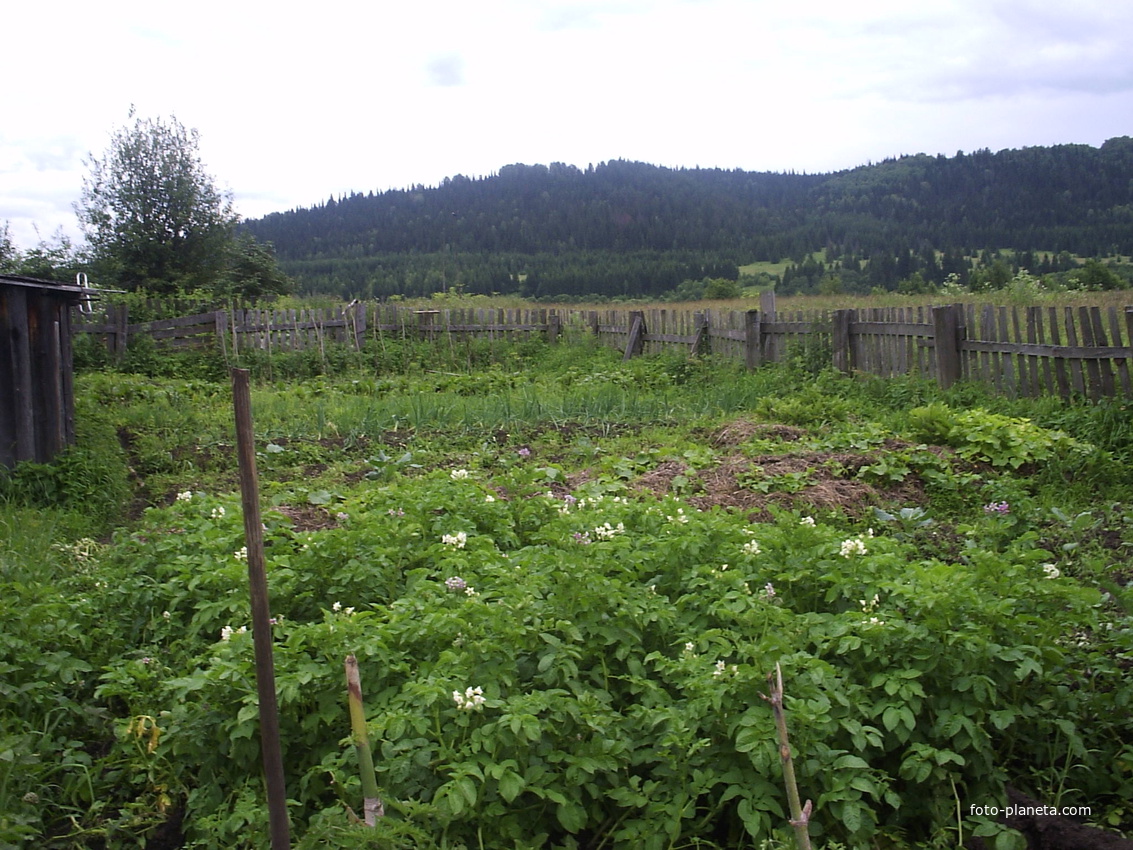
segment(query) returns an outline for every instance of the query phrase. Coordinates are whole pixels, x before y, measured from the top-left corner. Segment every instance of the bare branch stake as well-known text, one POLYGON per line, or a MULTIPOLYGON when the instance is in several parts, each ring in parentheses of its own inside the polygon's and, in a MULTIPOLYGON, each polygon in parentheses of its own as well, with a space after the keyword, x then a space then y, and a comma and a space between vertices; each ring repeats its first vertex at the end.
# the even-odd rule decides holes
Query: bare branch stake
POLYGON ((799 850, 811 850, 808 828, 813 803, 808 799, 802 806, 795 776, 783 704, 783 683, 780 665, 777 662, 775 673, 767 675, 770 695, 760 694, 771 705, 777 730, 780 756, 791 815, 790 823, 794 830, 797 844, 799 850))
POLYGON ((384 816, 384 807, 379 795, 372 755, 365 718, 357 659, 354 654, 349 654, 345 661, 345 667, 348 691, 348 701, 351 720, 353 742, 358 756, 361 782, 364 798, 364 822, 371 827, 375 826, 377 819, 384 816))

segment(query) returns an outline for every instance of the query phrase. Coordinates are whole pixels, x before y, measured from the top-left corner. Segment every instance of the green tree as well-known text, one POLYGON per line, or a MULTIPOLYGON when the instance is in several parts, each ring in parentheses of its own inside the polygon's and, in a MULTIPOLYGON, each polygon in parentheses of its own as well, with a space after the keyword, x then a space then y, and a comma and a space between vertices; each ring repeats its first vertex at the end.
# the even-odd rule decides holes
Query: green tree
POLYGON ((719 278, 705 279, 704 299, 733 299, 740 297, 740 288, 736 281, 719 278))
POLYGON ((226 265, 213 288, 216 295, 225 297, 234 296, 254 299, 285 294, 294 290, 294 281, 282 272, 277 265, 273 247, 270 243, 261 243, 249 234, 242 233, 232 239, 228 247, 226 265))
POLYGON ((1126 284, 1111 268, 1096 259, 1089 259, 1083 265, 1073 276, 1077 283, 1078 288, 1091 291, 1115 290, 1124 288, 1126 284))
POLYGON ((132 290, 141 289, 162 293, 212 288, 221 276, 237 222, 229 193, 219 190, 198 156, 198 131, 186 129, 175 117, 167 121, 138 118, 132 107, 128 116, 134 123, 113 132, 110 146, 102 159, 91 158, 76 213, 91 247, 93 267, 101 283, 132 290))

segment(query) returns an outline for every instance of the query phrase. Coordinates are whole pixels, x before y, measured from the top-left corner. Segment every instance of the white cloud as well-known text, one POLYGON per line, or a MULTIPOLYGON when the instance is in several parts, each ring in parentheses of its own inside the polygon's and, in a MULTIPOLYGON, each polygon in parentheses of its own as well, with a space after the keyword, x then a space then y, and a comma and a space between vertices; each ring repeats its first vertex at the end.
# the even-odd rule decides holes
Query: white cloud
POLYGON ((463 58, 457 54, 448 54, 430 59, 426 65, 426 69, 428 80, 431 85, 444 87, 455 86, 462 86, 465 82, 465 71, 463 58))

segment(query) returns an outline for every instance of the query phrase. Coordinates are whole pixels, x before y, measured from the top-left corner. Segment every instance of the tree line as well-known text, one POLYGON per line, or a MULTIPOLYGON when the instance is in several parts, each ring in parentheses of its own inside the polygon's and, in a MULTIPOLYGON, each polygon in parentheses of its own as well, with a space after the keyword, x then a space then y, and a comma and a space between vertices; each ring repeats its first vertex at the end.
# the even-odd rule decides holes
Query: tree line
POLYGON ((1024 267, 1038 274, 1067 270, 1067 258, 1133 255, 1133 139, 1121 136, 1100 146, 1072 145, 938 156, 904 156, 832 174, 762 173, 714 169, 673 169, 620 160, 580 168, 568 165, 508 165, 490 177, 447 177, 440 185, 348 195, 244 223, 243 230, 276 247, 280 263, 304 291, 336 293, 349 298, 418 295, 455 287, 471 292, 514 293, 530 297, 657 297, 692 279, 738 280, 741 267, 752 262, 789 263, 778 284, 788 291, 808 292, 836 284, 845 291, 894 290, 904 283, 938 285, 950 279, 981 284, 998 257, 1009 256, 1010 273, 1024 267))

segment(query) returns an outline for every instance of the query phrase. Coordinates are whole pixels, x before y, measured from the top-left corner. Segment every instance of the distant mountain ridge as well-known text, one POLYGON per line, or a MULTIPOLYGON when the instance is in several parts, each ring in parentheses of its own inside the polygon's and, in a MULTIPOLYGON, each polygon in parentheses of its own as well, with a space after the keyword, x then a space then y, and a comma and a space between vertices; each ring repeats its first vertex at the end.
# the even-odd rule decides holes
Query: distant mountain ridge
POLYGON ((671 289, 684 279, 705 276, 735 277, 737 267, 754 261, 801 260, 815 250, 849 263, 888 259, 1004 248, 1098 256, 1133 253, 1133 137, 1111 138, 1101 146, 1073 145, 959 153, 952 157, 914 154, 831 174, 765 173, 715 169, 674 169, 617 159, 583 169, 567 165, 509 165, 487 178, 450 177, 437 186, 348 195, 308 208, 276 213, 243 224, 259 240, 272 242, 283 267, 309 291, 341 291, 344 295, 380 297, 395 294, 420 294, 457 285, 474 292, 520 292, 527 295, 650 295, 671 289))

